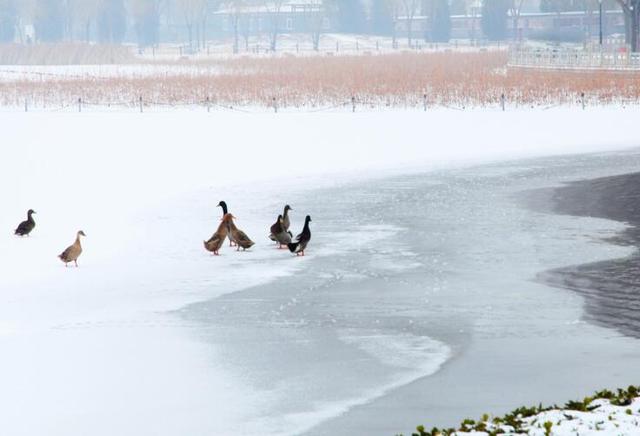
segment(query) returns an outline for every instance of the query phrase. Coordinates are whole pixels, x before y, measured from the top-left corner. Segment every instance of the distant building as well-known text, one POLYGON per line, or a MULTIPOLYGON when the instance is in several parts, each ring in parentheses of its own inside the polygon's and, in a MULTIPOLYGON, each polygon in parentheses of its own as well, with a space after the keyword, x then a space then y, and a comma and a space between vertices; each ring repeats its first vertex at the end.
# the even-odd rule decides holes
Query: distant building
POLYGON ((213 23, 212 27, 219 36, 230 36, 235 34, 236 30, 243 36, 258 36, 271 31, 276 24, 280 33, 305 33, 319 30, 326 32, 334 30, 334 24, 332 18, 325 9, 321 0, 285 0, 283 1, 267 1, 260 5, 238 6, 232 2, 223 3, 213 14, 213 23))
MULTIPOLYGON (((516 21, 510 15, 507 19, 507 27, 511 38, 524 39, 540 39, 562 41, 582 41, 596 36, 599 32, 599 14, 580 11, 557 13, 522 12, 516 21), (517 28, 514 27, 517 21, 517 28)), ((451 17, 451 39, 463 39, 480 40, 484 38, 481 22, 482 18, 481 11, 473 7, 467 15, 455 15, 451 17)), ((606 35, 624 33, 624 17, 621 11, 617 10, 605 11, 603 18, 603 30, 606 35)), ((412 32, 414 36, 421 35, 428 35, 430 28, 430 21, 428 16, 417 16, 412 19, 412 32)), ((398 21, 396 30, 400 36, 407 32, 409 20, 401 16, 398 21)))

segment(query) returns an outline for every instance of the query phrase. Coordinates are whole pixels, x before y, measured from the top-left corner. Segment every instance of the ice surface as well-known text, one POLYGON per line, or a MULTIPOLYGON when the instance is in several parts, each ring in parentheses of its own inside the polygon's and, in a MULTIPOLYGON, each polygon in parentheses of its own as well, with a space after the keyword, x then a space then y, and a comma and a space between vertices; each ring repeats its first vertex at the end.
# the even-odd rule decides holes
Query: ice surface
MULTIPOLYGON (((455 304, 494 287, 497 271, 521 258, 514 256, 508 238, 490 239, 498 224, 527 236, 528 226, 536 230, 536 217, 509 209, 465 208, 478 194, 483 201, 506 198, 497 187, 523 177, 516 166, 479 168, 469 180, 419 176, 421 189, 436 197, 416 198, 414 178, 407 183, 388 182, 391 175, 420 173, 511 158, 617 149, 640 143, 636 127, 637 109, 580 111, 559 109, 508 113, 481 111, 390 112, 351 114, 213 114, 186 112, 138 114, 124 113, 3 113, 3 155, 0 164, 0 196, 3 206, 0 221, 0 284, 1 408, 0 433, 16 435, 142 434, 288 434, 303 431, 389 393, 391 389, 432 374, 464 345, 463 333, 475 329, 479 337, 503 337, 505 325, 518 319, 516 314, 496 318, 489 306, 508 306, 497 291, 477 310, 455 304), (300 231, 304 214, 312 214, 314 238, 307 258, 297 258, 275 248, 266 238, 270 225, 286 202, 294 206, 293 231, 300 231), (237 253, 225 246, 219 259, 210 257, 201 246, 218 225, 221 211, 214 206, 226 199, 241 228, 259 243, 248 253, 237 253), (79 268, 65 268, 55 256, 70 243, 79 228, 87 232, 79 268), (36 209, 37 227, 29 238, 17 239, 11 233, 28 208, 36 209), (497 185, 482 185, 483 176, 504 172, 497 185), (466 241, 462 230, 477 232, 478 238, 466 241), (510 220, 498 221, 491 213, 504 214, 510 220), (615 121, 616 131, 600 128, 615 121)), ((571 226, 548 238, 569 243, 583 233, 615 231, 611 223, 562 219, 556 223, 571 226)), ((538 260, 525 268, 511 268, 505 279, 518 284, 532 270, 559 262, 540 244, 538 260)), ((624 254, 624 250, 596 246, 583 260, 624 254)), ((523 332, 533 325, 535 333, 547 337, 554 329, 525 318, 523 332)), ((533 239, 515 240, 524 249, 533 239)), ((538 301, 519 290, 518 297, 538 301)))

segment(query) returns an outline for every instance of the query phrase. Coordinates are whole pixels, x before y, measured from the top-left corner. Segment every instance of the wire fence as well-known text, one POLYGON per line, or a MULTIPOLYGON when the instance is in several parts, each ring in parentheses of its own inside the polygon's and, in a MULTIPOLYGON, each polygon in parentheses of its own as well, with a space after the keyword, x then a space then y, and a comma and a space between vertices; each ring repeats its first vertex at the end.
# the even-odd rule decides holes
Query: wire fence
POLYGON ((560 107, 571 107, 584 110, 595 107, 610 107, 614 104, 619 107, 640 106, 640 101, 636 99, 619 99, 614 102, 600 100, 595 96, 589 96, 583 93, 567 101, 561 102, 540 102, 536 104, 524 104, 507 98, 504 94, 492 103, 479 105, 454 105, 429 100, 425 95, 421 105, 407 105, 400 107, 381 104, 377 101, 354 97, 332 104, 313 106, 287 106, 279 104, 275 97, 270 105, 237 105, 221 103, 210 99, 175 102, 154 100, 141 97, 134 101, 97 101, 80 98, 63 101, 56 105, 35 105, 26 100, 23 106, 0 106, 0 111, 5 112, 45 113, 50 112, 64 112, 69 113, 100 112, 140 113, 155 112, 186 111, 210 113, 225 112, 248 114, 309 113, 307 114, 338 112, 346 113, 369 112, 380 112, 394 110, 429 111, 445 109, 463 112, 469 110, 481 109, 506 112, 516 110, 526 110, 535 109, 544 111, 560 107))

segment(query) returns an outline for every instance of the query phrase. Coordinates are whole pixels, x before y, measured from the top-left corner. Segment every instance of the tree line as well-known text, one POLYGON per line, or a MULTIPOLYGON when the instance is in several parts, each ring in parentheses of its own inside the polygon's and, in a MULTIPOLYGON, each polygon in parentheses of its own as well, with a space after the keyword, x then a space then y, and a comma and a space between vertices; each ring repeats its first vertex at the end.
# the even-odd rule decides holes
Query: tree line
MULTIPOLYGON (((234 49, 238 50, 243 27, 249 27, 241 21, 246 18, 243 12, 249 6, 260 6, 269 11, 270 22, 267 26, 271 42, 271 48, 275 50, 279 33, 282 31, 281 14, 287 4, 286 0, 0 0, 0 42, 26 41, 24 24, 33 24, 37 42, 80 41, 119 44, 128 39, 137 41, 142 47, 159 44, 161 28, 182 28, 191 47, 204 45, 210 31, 212 14, 222 8, 228 13, 235 38, 234 49)), ((451 34, 451 14, 470 14, 469 0, 346 0, 315 0, 313 13, 305 14, 306 27, 317 50, 322 32, 326 31, 323 20, 330 19, 335 31, 345 33, 368 33, 391 36, 395 45, 400 37, 406 37, 410 46, 418 39, 435 42, 448 42, 451 34), (419 16, 427 16, 429 20, 426 33, 414 34, 414 21, 419 16), (400 20, 404 20, 403 35, 398 34, 400 20)), ((515 29, 525 0, 483 0, 481 10, 481 25, 483 33, 490 40, 508 39, 507 20, 512 18, 515 29)), ((605 0, 605 8, 621 7, 625 14, 627 25, 627 39, 633 48, 637 48, 640 23, 640 0, 605 0)), ((540 9, 544 12, 558 12, 594 9, 599 6, 599 0, 540 0, 540 9)), ((185 37, 174 30, 164 35, 165 40, 177 42, 185 37)), ((248 33, 245 28, 245 38, 248 45, 248 33)))

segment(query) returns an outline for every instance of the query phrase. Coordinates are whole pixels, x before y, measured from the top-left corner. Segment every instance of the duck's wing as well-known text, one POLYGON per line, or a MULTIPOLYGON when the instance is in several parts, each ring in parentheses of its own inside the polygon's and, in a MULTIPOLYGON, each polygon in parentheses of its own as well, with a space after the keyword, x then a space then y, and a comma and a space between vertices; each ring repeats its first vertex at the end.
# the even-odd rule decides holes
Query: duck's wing
POLYGON ((62 254, 58 255, 60 256, 58 257, 64 261, 71 261, 76 260, 80 253, 81 253, 81 249, 75 245, 71 245, 64 250, 62 254))
POLYGON ((288 244, 292 242, 291 236, 290 233, 283 231, 276 235, 276 239, 278 243, 284 244, 288 244))
POLYGON ((242 246, 249 246, 254 245, 254 242, 250 239, 246 233, 241 230, 237 230, 236 237, 238 243, 242 246))
POLYGON ((215 251, 219 249, 224 241, 226 237, 226 235, 222 236, 217 233, 215 233, 208 241, 204 241, 204 247, 209 251, 215 251))
POLYGON ((283 229, 280 227, 282 227, 279 221, 277 221, 270 227, 270 231, 272 235, 275 235, 279 233, 283 229))
POLYGON ((29 221, 22 221, 18 226, 15 231, 16 234, 23 234, 30 231, 30 225, 29 221))

